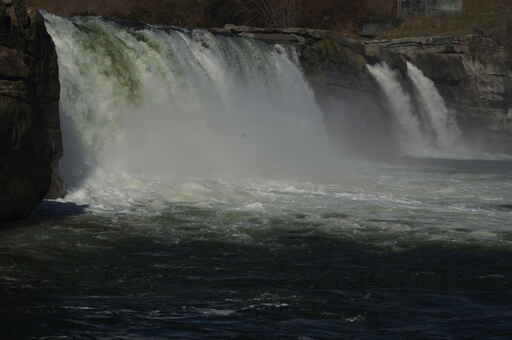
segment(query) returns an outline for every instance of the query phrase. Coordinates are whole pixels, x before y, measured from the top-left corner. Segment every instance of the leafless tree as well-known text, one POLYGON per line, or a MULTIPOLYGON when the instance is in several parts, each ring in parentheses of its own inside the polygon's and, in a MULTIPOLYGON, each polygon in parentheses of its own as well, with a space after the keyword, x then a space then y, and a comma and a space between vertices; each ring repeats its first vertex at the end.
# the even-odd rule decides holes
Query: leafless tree
POLYGON ((304 9, 303 4, 303 0, 250 0, 246 2, 246 10, 252 12, 253 16, 253 21, 260 22, 265 26, 270 27, 289 27, 298 26, 303 16, 304 9))

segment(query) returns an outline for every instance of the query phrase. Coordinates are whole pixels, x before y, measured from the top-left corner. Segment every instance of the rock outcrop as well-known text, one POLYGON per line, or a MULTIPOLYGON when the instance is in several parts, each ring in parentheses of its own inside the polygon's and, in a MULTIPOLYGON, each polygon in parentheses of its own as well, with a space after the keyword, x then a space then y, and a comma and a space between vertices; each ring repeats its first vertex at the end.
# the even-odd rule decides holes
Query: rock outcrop
POLYGON ((28 10, 23 0, 0 0, 0 220, 10 220, 27 216, 33 209, 48 193, 51 183, 53 187, 53 194, 58 194, 62 185, 56 171, 58 161, 62 154, 62 143, 59 118, 59 101, 60 89, 58 73, 57 55, 52 41, 46 30, 42 16, 35 10, 28 10))

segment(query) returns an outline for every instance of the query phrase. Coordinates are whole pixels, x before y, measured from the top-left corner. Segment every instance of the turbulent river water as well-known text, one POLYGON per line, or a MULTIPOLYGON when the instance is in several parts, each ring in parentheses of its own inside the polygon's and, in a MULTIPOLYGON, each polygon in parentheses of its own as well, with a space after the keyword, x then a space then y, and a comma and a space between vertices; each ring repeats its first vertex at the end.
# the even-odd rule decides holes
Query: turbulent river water
MULTIPOLYGON (((31 218, 2 230, 0 241, 0 325, 5 339, 510 339, 512 335, 512 227, 512 161, 497 155, 475 155, 455 150, 439 150, 428 158, 407 157, 391 164, 357 161, 341 155, 330 145, 315 98, 300 69, 294 50, 245 39, 222 37, 201 31, 125 26, 98 18, 63 19, 46 13, 47 26, 58 50, 62 89, 62 116, 67 150, 62 170, 70 190, 66 199, 44 202, 31 218)), ((395 82, 381 88, 388 96, 399 91, 389 104, 397 110, 397 120, 420 131, 420 119, 413 119, 407 96, 395 82)), ((383 66, 373 72, 379 82, 393 81, 392 71, 383 66)), ((410 67, 426 91, 433 91, 432 85, 410 67)), ((437 96, 429 114, 448 113, 434 107, 441 103, 437 96)))

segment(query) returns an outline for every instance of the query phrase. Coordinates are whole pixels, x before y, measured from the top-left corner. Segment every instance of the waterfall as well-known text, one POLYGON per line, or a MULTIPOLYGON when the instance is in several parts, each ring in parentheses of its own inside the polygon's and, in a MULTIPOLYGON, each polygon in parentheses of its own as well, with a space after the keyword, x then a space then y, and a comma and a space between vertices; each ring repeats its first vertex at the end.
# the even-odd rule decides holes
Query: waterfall
POLYGON ((67 182, 77 187, 89 178, 97 178, 96 187, 107 191, 106 177, 115 182, 127 176, 131 179, 118 185, 128 188, 135 175, 143 178, 169 176, 225 177, 234 176, 297 176, 318 170, 332 162, 335 152, 329 144, 322 114, 299 66, 294 49, 245 38, 217 36, 203 30, 163 29, 151 26, 130 28, 99 18, 64 18, 45 13, 46 25, 57 47, 62 88, 61 107, 66 150, 63 162, 63 174, 67 182), (103 179, 97 179, 101 172, 103 179))
POLYGON ((422 108, 422 112, 425 116, 425 120, 429 125, 434 134, 437 147, 442 150, 448 150, 453 149, 460 137, 461 133, 454 119, 450 114, 445 102, 443 98, 440 94, 432 80, 425 76, 423 72, 414 65, 409 62, 407 64, 408 75, 414 85, 420 103, 422 108))
POLYGON ((445 102, 432 80, 428 78, 415 65, 407 62, 407 74, 414 88, 410 93, 402 86, 397 72, 393 70, 385 63, 367 66, 370 73, 376 80, 383 92, 396 122, 398 135, 403 151, 409 155, 422 156, 429 156, 440 155, 439 152, 450 152, 462 150, 456 145, 460 138, 461 133, 454 119, 450 114, 445 102), (413 106, 413 98, 419 104, 413 106))
POLYGON ((398 78, 398 73, 390 69, 387 63, 372 65, 367 65, 368 70, 378 83, 385 95, 389 106, 397 124, 397 131, 400 143, 405 153, 413 155, 423 152, 427 147, 429 149, 428 140, 421 129, 420 123, 417 117, 409 94, 405 91, 398 78))

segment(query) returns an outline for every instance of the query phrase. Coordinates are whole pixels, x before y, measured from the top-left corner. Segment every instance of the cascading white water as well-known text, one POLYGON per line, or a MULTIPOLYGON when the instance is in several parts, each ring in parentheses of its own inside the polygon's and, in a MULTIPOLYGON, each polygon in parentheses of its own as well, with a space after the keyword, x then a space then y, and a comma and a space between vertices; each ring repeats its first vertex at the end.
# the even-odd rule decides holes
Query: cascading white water
POLYGON ((441 150, 446 151, 453 149, 457 141, 460 139, 461 133, 454 119, 450 114, 445 102, 432 80, 425 76, 423 72, 414 65, 407 61, 408 75, 414 85, 422 107, 422 113, 425 114, 425 120, 429 123, 431 128, 435 135, 436 144, 441 150))
MULTIPOLYGON (((198 176, 207 178, 238 176, 298 176, 329 167, 334 161, 334 153, 329 145, 322 114, 315 101, 314 96, 295 60, 294 50, 247 39, 215 36, 205 31, 162 30, 152 27, 129 29, 99 18, 84 18, 66 19, 45 13, 48 29, 57 47, 62 88, 61 102, 66 150, 64 160, 64 175, 67 181, 89 188, 85 195, 104 195, 106 201, 127 199, 126 192, 131 190, 130 198, 151 187, 149 178, 198 176), (139 186, 141 177, 145 183, 139 186)), ((153 188, 158 191, 158 181, 153 188)))
POLYGON ((430 147, 428 141, 421 128, 420 122, 415 114, 410 95, 405 91, 398 78, 398 74, 394 71, 385 63, 370 65, 366 65, 369 71, 378 83, 386 97, 392 113, 397 123, 397 128, 402 149, 406 154, 414 155, 423 152, 430 147))

